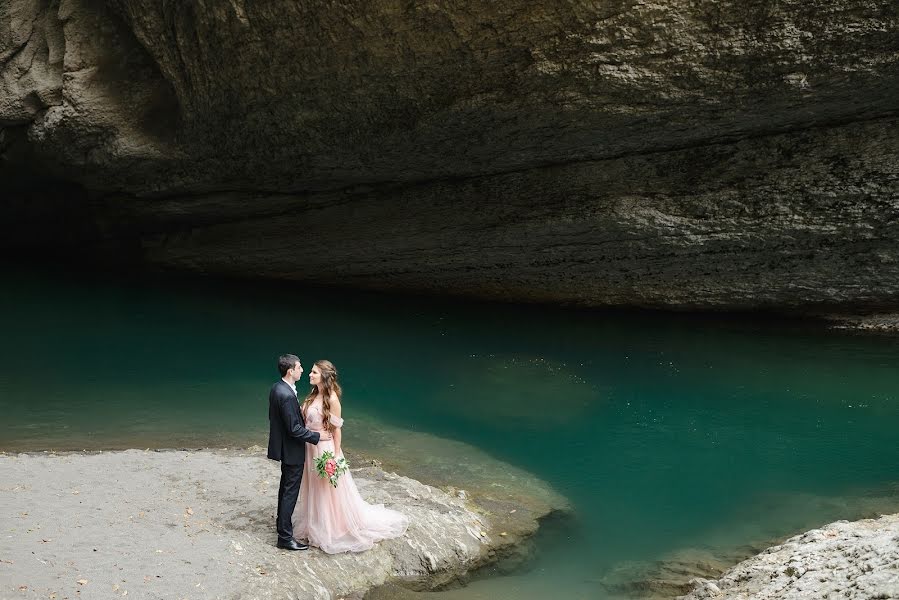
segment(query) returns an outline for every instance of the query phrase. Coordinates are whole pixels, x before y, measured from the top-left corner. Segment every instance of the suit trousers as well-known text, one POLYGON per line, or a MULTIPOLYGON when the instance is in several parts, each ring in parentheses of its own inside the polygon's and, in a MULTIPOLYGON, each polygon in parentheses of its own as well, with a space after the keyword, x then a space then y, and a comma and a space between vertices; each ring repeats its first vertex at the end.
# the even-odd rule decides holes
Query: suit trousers
POLYGON ((296 465, 288 465, 281 462, 281 476, 279 490, 276 523, 277 532, 279 540, 283 542, 293 539, 292 517, 298 498, 304 468, 304 464, 296 465))

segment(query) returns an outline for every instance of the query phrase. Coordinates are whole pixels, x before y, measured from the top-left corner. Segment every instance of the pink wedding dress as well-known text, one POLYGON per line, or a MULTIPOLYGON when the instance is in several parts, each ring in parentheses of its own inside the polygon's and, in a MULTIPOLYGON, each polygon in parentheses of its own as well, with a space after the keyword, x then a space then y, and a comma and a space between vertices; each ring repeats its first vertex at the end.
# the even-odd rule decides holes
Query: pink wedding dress
MULTIPOLYGON (((372 548, 377 541, 398 537, 404 534, 410 521, 405 515, 387 508, 382 504, 375 505, 369 504, 361 497, 349 471, 341 475, 335 489, 326 479, 319 477, 313 461, 325 451, 334 452, 334 441, 329 439, 320 441, 317 445, 306 444, 305 464, 298 503, 293 516, 294 537, 298 540, 305 540, 329 554, 364 551, 372 548)), ((324 438, 322 402, 318 400, 309 405, 305 419, 307 429, 320 432, 324 438)), ((332 415, 330 420, 335 427, 342 427, 343 420, 332 415)))

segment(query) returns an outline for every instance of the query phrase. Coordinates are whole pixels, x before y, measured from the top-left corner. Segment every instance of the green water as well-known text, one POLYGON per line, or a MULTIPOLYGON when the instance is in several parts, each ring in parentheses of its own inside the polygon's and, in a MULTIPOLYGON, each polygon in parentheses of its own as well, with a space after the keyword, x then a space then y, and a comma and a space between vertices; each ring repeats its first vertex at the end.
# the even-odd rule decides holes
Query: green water
POLYGON ((544 531, 537 560, 516 573, 475 582, 463 592, 470 598, 555 590, 564 597, 601 597, 604 576, 632 561, 652 561, 686 548, 732 549, 831 521, 899 509, 899 344, 896 339, 826 333, 790 322, 708 319, 685 316, 580 312, 305 290, 281 284, 209 283, 67 275, 41 276, 9 271, 0 292, 0 449, 61 449, 265 444, 268 387, 275 379, 274 358, 283 351, 297 352, 308 368, 315 358, 329 358, 339 367, 345 392, 345 418, 373 416, 394 426, 464 441, 538 475, 572 500, 577 520, 544 531))

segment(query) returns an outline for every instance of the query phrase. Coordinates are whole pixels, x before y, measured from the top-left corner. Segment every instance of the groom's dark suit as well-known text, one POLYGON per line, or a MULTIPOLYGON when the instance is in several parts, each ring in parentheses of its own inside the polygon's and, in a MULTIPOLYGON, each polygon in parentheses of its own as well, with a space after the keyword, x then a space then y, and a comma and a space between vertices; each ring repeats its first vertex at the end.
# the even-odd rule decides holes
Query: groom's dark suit
POLYGON ((292 516, 298 497, 305 459, 305 443, 318 444, 320 434, 306 429, 303 417, 299 409, 297 396, 285 381, 280 380, 272 386, 269 397, 269 409, 270 431, 268 450, 268 458, 281 461, 281 475, 276 523, 278 537, 281 542, 287 542, 293 539, 292 516))

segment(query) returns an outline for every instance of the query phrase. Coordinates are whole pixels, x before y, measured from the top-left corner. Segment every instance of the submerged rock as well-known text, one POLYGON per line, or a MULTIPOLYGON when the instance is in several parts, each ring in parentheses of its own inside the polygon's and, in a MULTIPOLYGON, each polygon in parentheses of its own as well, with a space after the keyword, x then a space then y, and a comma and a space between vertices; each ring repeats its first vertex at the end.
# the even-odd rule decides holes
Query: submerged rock
MULTIPOLYGON (((616 598, 626 598, 638 600, 667 600, 690 591, 691 581, 700 578, 711 578, 721 574, 727 567, 735 562, 731 556, 723 556, 713 552, 696 550, 683 550, 663 560, 651 563, 636 562, 620 564, 600 580, 601 588, 616 598)), ((739 559, 745 558, 747 554, 739 555, 739 559)))
MULTIPOLYGON (((443 584, 496 559, 497 549, 518 542, 538 525, 513 527, 494 521, 485 509, 468 499, 371 466, 353 470, 362 497, 372 503, 383 503, 410 516, 411 524, 404 537, 379 543, 372 551, 356 554, 328 555, 316 549, 291 553, 275 548, 274 518, 279 472, 277 463, 268 460, 258 451, 130 451, 90 454, 0 455, 2 524, 7 534, 0 542, 2 580, 23 587, 24 597, 73 596, 106 598, 124 596, 178 598, 197 595, 220 598, 317 598, 360 597, 372 587, 391 581, 418 589, 443 584)), ((525 500, 526 488, 510 490, 508 501, 525 500)), ((543 485, 533 479, 528 483, 538 491, 543 485)), ((535 521, 535 514, 520 518, 535 521)))

